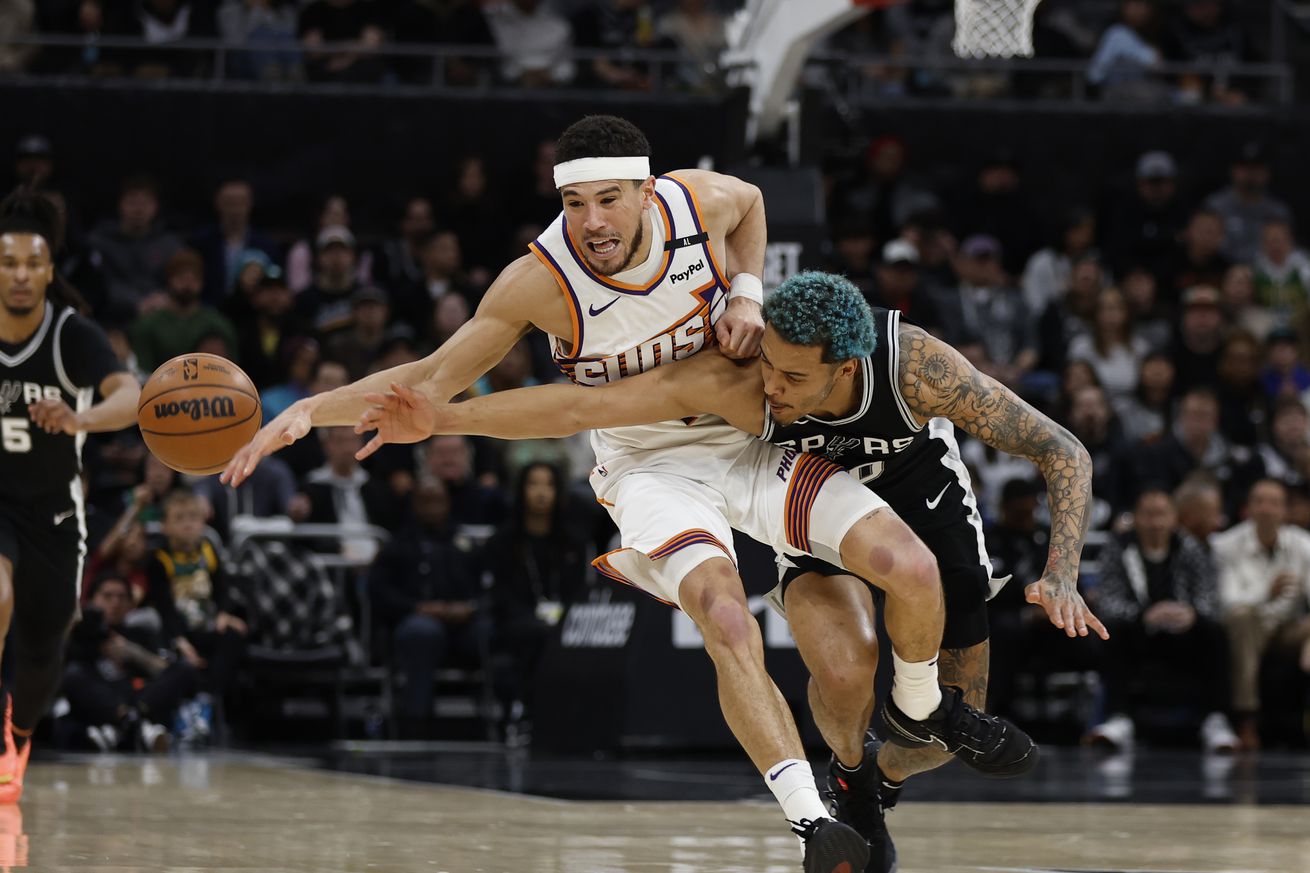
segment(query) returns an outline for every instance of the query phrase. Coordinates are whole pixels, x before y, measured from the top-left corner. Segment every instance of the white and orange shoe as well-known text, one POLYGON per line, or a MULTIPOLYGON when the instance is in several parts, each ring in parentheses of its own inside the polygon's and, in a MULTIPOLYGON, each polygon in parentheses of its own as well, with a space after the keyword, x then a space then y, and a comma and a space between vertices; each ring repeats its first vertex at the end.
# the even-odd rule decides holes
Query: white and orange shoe
MULTIPOLYGON (((21 798, 23 791, 25 773, 30 755, 32 743, 30 739, 13 755, 14 761, 14 767, 10 774, 10 780, 0 785, 0 806, 17 804, 21 798)), ((12 736, 6 750, 7 755, 13 749, 12 736)))

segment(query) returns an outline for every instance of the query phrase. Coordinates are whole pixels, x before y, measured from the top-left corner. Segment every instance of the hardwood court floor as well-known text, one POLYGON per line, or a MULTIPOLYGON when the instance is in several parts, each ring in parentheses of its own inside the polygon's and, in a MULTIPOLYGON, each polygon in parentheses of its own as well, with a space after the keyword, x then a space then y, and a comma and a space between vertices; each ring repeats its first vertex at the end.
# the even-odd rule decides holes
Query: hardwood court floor
MULTIPOLYGON (((752 802, 594 802, 557 800, 317 771, 268 760, 217 755, 148 760, 115 758, 33 763, 19 821, 11 809, 0 817, 0 866, 75 873, 319 871, 423 871, 460 873, 799 873, 796 841, 785 833, 776 806, 752 802)), ((893 825, 905 873, 963 873, 967 871, 1242 871, 1310 871, 1310 807, 1300 806, 906 803, 894 813, 893 825)))

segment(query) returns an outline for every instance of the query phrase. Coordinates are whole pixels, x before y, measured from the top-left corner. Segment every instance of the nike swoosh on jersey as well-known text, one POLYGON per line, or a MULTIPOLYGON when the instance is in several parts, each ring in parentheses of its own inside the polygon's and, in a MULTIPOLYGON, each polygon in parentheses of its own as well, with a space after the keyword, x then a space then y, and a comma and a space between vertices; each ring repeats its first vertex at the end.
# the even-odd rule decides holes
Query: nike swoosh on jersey
POLYGON ((54 515, 53 519, 53 523, 56 527, 75 513, 75 510, 68 510, 68 511, 54 515))
POLYGON ((780 768, 776 771, 769 774, 770 781, 774 781, 785 771, 791 767, 796 765, 799 762, 793 761, 780 768))
POLYGON ((946 491, 950 486, 948 483, 935 498, 928 500, 926 504, 928 509, 932 510, 936 508, 939 504, 946 491))
POLYGON ((616 297, 604 306, 597 309, 593 304, 589 306, 588 311, 589 315, 594 317, 601 314, 620 300, 622 298, 616 297))

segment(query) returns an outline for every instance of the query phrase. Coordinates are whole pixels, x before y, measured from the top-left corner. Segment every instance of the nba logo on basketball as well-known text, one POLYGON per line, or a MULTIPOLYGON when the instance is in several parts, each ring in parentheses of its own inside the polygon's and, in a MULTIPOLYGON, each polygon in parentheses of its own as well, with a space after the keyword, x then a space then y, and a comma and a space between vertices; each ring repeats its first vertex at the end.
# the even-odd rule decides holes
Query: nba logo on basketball
POLYGON ((198 360, 194 358, 189 358, 183 361, 183 379, 186 381, 194 380, 199 378, 198 367, 198 360))

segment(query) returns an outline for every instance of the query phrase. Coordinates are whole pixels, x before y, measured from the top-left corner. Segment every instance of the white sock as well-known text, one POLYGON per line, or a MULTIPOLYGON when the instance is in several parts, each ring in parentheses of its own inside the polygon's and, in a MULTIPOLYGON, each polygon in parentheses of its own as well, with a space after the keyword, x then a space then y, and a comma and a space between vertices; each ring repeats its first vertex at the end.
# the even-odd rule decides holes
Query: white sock
POLYGON ((942 699, 938 678, 937 657, 925 662, 905 662, 893 649, 894 673, 892 695, 894 702, 907 717, 916 720, 922 720, 936 710, 942 699))
POLYGON ((786 759, 769 768, 764 775, 765 782, 782 808, 785 816, 791 823, 806 820, 817 821, 824 818, 831 818, 818 793, 812 769, 807 761, 799 759, 786 759))

